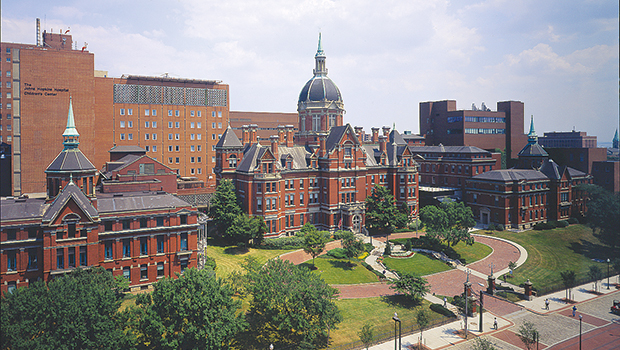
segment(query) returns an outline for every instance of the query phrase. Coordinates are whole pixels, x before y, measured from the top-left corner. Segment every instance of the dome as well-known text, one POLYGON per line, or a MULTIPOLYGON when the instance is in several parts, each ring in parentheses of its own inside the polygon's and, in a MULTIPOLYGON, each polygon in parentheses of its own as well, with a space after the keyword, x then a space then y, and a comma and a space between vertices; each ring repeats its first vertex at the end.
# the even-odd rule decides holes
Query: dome
POLYGON ((299 102, 337 101, 342 103, 342 96, 337 86, 331 79, 326 76, 320 76, 316 75, 304 85, 299 96, 299 102))

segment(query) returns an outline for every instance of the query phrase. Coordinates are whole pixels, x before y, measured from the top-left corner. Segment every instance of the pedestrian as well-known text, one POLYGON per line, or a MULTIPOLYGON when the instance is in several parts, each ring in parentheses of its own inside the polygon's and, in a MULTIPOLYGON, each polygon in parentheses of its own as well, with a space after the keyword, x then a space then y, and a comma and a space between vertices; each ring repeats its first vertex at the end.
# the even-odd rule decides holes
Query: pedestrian
POLYGON ((498 325, 497 318, 495 317, 493 326, 496 331, 498 329, 498 325))
POLYGON ((443 298, 444 306, 443 304, 444 308, 446 308, 447 304, 447 298, 445 297, 443 298))
POLYGON ((546 310, 549 310, 549 299, 547 299, 546 298, 545 303, 546 310))
POLYGON ((577 309, 576 306, 573 306, 572 311, 572 316, 575 317, 577 309))

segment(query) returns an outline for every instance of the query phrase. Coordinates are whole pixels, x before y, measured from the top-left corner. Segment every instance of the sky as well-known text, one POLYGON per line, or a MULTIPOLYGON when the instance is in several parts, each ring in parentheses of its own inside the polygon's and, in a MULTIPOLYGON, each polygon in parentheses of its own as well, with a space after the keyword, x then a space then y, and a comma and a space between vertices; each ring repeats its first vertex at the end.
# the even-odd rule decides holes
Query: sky
POLYGON ((346 110, 345 123, 366 128, 395 125, 397 130, 419 132, 419 101, 457 100, 457 109, 471 109, 473 102, 479 108, 482 102, 495 111, 497 101, 517 100, 524 102, 526 119, 524 133, 529 129, 529 116, 533 115, 537 133, 577 130, 597 136, 599 142, 610 142, 619 123, 619 1, 490 0, 486 1, 408 0, 404 1, 338 0, 246 0, 60 1, 6 0, 1 3, 1 38, 2 42, 36 43, 36 17, 40 18, 42 29, 57 32, 69 29, 80 49, 86 41, 88 50, 95 54, 95 69, 108 71, 108 76, 119 77, 124 74, 158 76, 168 73, 171 77, 218 80, 230 86, 230 111, 296 112, 299 91, 312 76, 319 32, 321 32, 329 76, 341 90, 346 110))

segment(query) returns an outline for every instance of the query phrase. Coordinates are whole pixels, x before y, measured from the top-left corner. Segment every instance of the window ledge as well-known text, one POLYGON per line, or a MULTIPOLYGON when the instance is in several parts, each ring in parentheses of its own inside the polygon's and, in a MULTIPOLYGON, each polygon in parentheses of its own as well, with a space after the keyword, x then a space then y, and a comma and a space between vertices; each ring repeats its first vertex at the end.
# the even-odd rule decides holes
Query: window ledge
POLYGON ((10 270, 12 271, 7 271, 6 274, 8 275, 12 274, 16 274, 19 272, 16 270, 10 270))
POLYGON ((133 258, 131 257, 124 257, 120 260, 130 260, 133 258))

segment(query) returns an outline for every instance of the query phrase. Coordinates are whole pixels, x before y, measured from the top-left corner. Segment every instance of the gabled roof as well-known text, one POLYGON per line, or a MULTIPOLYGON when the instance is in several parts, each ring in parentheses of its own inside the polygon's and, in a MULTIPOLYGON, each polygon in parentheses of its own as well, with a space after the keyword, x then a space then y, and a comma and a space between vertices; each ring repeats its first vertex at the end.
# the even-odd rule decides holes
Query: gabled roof
POLYGON ((471 179, 482 180, 499 181, 508 182, 526 180, 530 181, 537 180, 544 180, 548 178, 545 174, 537 170, 531 169, 503 169, 499 170, 495 170, 486 172, 475 176, 471 179))
POLYGON ((237 171, 246 172, 250 172, 255 170, 258 163, 257 161, 263 154, 267 149, 258 143, 257 144, 253 144, 246 150, 242 159, 237 166, 237 171))
POLYGON ((121 196, 110 194, 109 195, 101 194, 98 198, 98 209, 101 214, 159 209, 174 209, 174 208, 191 206, 190 204, 170 194, 159 192, 150 192, 146 193, 142 192, 126 192, 121 196))
POLYGON ((7 199, 3 198, 0 202, 0 221, 5 222, 12 220, 34 219, 39 218, 42 216, 48 206, 44 199, 34 198, 29 198, 7 199))
POLYGON ((353 136, 354 142, 357 145, 359 145, 359 141, 353 129, 350 125, 351 124, 347 124, 342 126, 335 126, 331 128, 328 136, 326 142, 326 148, 327 152, 331 152, 342 140, 345 134, 348 133, 353 136))
POLYGON ((518 156, 533 157, 546 157, 550 156, 548 154, 539 143, 535 142, 537 143, 528 143, 518 154, 518 156))
POLYGON ((553 160, 550 159, 543 162, 539 170, 543 173, 549 178, 554 179, 560 179, 562 176, 563 171, 562 170, 553 160))
POLYGON ((94 166, 82 152, 77 148, 72 148, 70 149, 66 149, 60 152, 47 168, 45 172, 68 172, 91 171, 95 171, 97 170, 94 166))
POLYGON ((115 146, 111 148, 108 152, 111 153, 141 153, 146 154, 146 150, 144 148, 137 146, 122 145, 120 146, 115 146))
POLYGON ((400 133, 395 130, 393 130, 389 133, 388 140, 388 144, 395 143, 398 145, 406 145, 407 143, 404 139, 400 133))
POLYGON ((57 216, 70 201, 74 201, 90 221, 96 221, 98 218, 98 214, 97 209, 95 209, 90 200, 75 183, 71 182, 64 187, 60 193, 45 212, 42 219, 43 223, 48 223, 54 221, 57 216))
POLYGON ((155 159, 145 155, 131 154, 127 154, 113 163, 123 163, 112 170, 108 170, 106 166, 106 172, 101 174, 107 179, 111 179, 113 171, 118 171, 123 169, 127 167, 144 158, 148 159, 149 162, 154 162, 159 164, 172 172, 172 169, 155 159))
POLYGON ((243 147, 243 146, 239 139, 235 134, 231 128, 229 124, 227 128, 216 145, 216 148, 222 148, 239 147, 239 148, 243 147))

